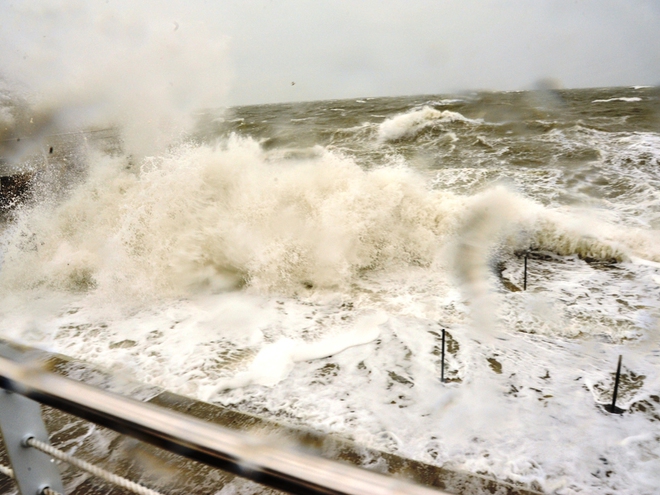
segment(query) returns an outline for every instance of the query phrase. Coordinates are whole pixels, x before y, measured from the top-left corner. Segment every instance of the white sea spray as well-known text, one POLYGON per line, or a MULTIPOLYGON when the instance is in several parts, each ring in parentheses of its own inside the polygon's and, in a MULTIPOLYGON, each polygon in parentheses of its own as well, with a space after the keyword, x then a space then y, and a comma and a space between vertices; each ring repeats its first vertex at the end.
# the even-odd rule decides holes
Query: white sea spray
POLYGON ((398 115, 388 119, 381 123, 378 130, 378 136, 381 141, 392 141, 414 136, 422 130, 426 128, 438 125, 443 123, 460 121, 465 122, 473 122, 459 113, 448 110, 442 110, 440 111, 428 106, 424 106, 423 108, 398 115))
MULTIPOLYGON (((144 160, 90 155, 88 176, 61 201, 25 206, 3 234, 0 314, 4 336, 62 352, 171 390, 291 424, 351 438, 356 442, 433 464, 539 485, 547 492, 615 491, 622 493, 653 493, 658 484, 657 415, 659 299, 655 161, 658 157, 656 133, 588 128, 588 122, 560 124, 533 109, 531 121, 492 125, 431 118, 431 129, 453 134, 455 148, 433 147, 439 138, 421 131, 398 141, 379 141, 372 122, 355 127, 355 118, 338 135, 342 145, 296 145, 280 127, 275 146, 266 132, 253 138, 221 135, 216 143, 182 145, 144 160), (618 404, 630 410, 620 418, 607 414, 600 405, 611 400, 612 373, 619 353, 623 355, 624 381, 618 404), (447 330, 446 383, 439 382, 441 330, 447 330), (527 291, 523 291, 523 253, 528 251, 527 291)), ((264 121, 261 108, 218 123, 236 129, 264 121)), ((402 113, 398 101, 386 119, 418 111, 428 96, 402 113)), ((601 97, 585 95, 586 105, 601 97)))

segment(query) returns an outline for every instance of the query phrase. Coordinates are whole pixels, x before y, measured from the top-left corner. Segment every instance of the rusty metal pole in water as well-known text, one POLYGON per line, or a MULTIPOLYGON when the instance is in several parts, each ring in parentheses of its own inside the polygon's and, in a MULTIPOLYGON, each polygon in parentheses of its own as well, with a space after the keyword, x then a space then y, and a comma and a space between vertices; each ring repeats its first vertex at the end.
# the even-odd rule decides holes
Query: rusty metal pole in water
POLYGON ((527 268, 528 256, 528 252, 525 252, 524 259, 524 275, 523 290, 526 290, 527 286, 527 268))
POLYGON ((622 359, 622 355, 620 355, 618 360, 618 364, 615 379, 612 403, 610 409, 610 413, 618 413, 619 410, 616 407, 616 401, 617 397, 620 378, 621 367, 622 359))
POLYGON ((441 361, 441 382, 444 383, 445 381, 444 375, 445 365, 445 329, 442 329, 442 340, 441 361))

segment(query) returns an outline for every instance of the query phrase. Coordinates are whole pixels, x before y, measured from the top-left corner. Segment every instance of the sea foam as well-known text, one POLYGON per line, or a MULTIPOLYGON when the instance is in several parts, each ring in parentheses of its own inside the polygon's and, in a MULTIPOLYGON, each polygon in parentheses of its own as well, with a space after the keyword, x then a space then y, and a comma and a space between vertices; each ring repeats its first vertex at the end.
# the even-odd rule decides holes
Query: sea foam
POLYGON ((309 289, 345 290, 366 271, 388 271, 405 266, 431 267, 452 246, 459 246, 456 266, 480 266, 480 280, 496 245, 509 252, 530 247, 588 258, 623 261, 631 255, 656 261, 660 260, 649 233, 624 229, 541 206, 500 185, 473 196, 460 196, 429 185, 422 177, 404 166, 381 167, 366 171, 350 159, 323 149, 318 157, 302 160, 270 159, 255 140, 233 136, 217 146, 186 144, 164 155, 143 160, 140 172, 127 171, 124 157, 95 157, 88 178, 61 204, 42 204, 24 212, 3 239, 4 261, 0 278, 0 288, 6 291, 43 287, 68 291, 94 291, 136 299, 224 290, 246 286, 258 291, 292 294, 309 289))
POLYGON ((410 111, 390 118, 381 123, 378 130, 378 139, 381 141, 393 141, 414 136, 424 129, 430 127, 443 123, 459 121, 466 122, 475 122, 456 112, 445 110, 440 111, 428 106, 424 106, 423 108, 410 111))
POLYGON ((592 101, 592 103, 605 103, 617 101, 628 102, 637 102, 641 101, 641 97, 615 97, 617 98, 601 99, 597 99, 592 101))

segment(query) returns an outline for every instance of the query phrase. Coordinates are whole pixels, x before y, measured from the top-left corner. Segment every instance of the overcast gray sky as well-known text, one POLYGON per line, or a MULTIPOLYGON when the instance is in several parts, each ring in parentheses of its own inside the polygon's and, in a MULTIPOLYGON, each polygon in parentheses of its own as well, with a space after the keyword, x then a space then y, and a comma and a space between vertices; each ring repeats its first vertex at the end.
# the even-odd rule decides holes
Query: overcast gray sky
POLYGON ((238 103, 451 92, 474 89, 529 89, 540 79, 551 78, 564 87, 631 85, 652 85, 660 83, 660 1, 656 0, 455 0, 365 0, 343 1, 221 1, 218 10, 223 31, 230 36, 230 54, 235 71, 230 98, 238 103))
MULTIPOLYGON (((5 77, 24 79, 27 84, 46 86, 59 78, 69 86, 72 72, 85 84, 83 65, 90 64, 89 73, 114 61, 115 67, 141 49, 142 59, 130 62, 117 83, 134 85, 141 77, 154 87, 152 76, 162 70, 145 60, 169 60, 167 52, 143 50, 136 26, 146 23, 165 23, 167 33, 185 45, 178 54, 179 72, 194 81, 190 89, 209 95, 195 104, 224 105, 371 96, 444 93, 477 89, 511 90, 532 88, 541 80, 550 78, 563 87, 660 84, 660 0, 224 0, 154 1, 107 0, 99 2, 76 0, 2 0, 0 7, 0 47, 3 51, 0 70, 5 77), (139 45, 137 50, 120 40, 128 34, 139 45), (213 79, 222 91, 207 90, 213 79)), ((161 44, 166 35, 149 31, 161 44)), ((167 71, 177 68, 170 62, 167 71)), ((175 84, 183 85, 180 75, 175 84)))

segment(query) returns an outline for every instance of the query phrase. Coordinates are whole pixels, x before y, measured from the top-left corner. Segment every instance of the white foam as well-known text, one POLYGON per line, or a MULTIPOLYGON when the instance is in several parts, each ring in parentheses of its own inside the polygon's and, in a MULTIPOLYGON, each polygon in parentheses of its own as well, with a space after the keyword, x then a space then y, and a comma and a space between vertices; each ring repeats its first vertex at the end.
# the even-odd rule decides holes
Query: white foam
POLYGON ((297 292, 307 285, 318 287, 344 287, 362 270, 409 263, 428 264, 434 259, 439 235, 451 228, 460 200, 448 194, 430 191, 419 176, 402 167, 382 168, 366 172, 350 160, 326 152, 316 159, 269 163, 258 145, 252 140, 232 138, 223 147, 183 147, 169 155, 145 161, 140 176, 125 171, 122 159, 100 159, 87 182, 56 208, 45 205, 26 214, 13 236, 6 241, 5 268, 0 275, 0 286, 8 290, 38 286, 74 290, 94 288, 107 295, 125 294, 129 299, 168 294, 184 294, 192 290, 219 290, 245 283, 257 289, 297 292), (41 247, 34 251, 22 241, 28 235, 41 247))
POLYGON ((631 259, 632 262, 638 264, 652 267, 660 269, 660 263, 632 256, 631 259))
MULTIPOLYGON (((545 491, 618 490, 622 493, 651 493, 660 481, 653 465, 660 455, 656 441, 638 434, 656 427, 641 411, 618 419, 605 414, 597 405, 605 400, 618 353, 625 353, 624 366, 645 378, 640 389, 622 395, 621 405, 629 405, 654 395, 660 382, 658 344, 660 242, 657 230, 628 226, 630 216, 613 206, 604 213, 570 207, 547 207, 501 185, 469 195, 449 194, 439 176, 434 183, 400 164, 364 171, 351 159, 321 149, 311 159, 291 161, 263 151, 255 141, 233 137, 218 146, 184 146, 142 163, 140 173, 127 171, 124 158, 94 158, 89 178, 66 201, 24 212, 2 238, 5 260, 0 275, 2 335, 78 357, 173 391, 350 438, 360 443, 439 465, 541 484, 545 491), (528 291, 506 292, 493 270, 493 261, 505 262, 504 277, 521 287, 523 261, 512 252, 531 246, 545 253, 545 259, 530 258, 528 291), (448 346, 447 373, 462 382, 439 383, 439 328, 448 328, 454 343, 448 346), (586 264, 579 257, 623 261, 614 268, 586 264), (606 458, 611 475, 607 478, 600 457, 606 458), (562 456, 547 455, 563 444, 562 456)), ((633 136, 624 149, 641 153, 655 146, 648 136, 633 136)))
POLYGON ((221 381, 213 386, 205 401, 211 398, 219 391, 251 385, 273 386, 283 380, 291 372, 296 362, 309 361, 334 355, 352 347, 366 344, 376 339, 380 333, 380 326, 388 320, 386 315, 380 313, 362 317, 357 321, 352 329, 312 342, 302 342, 296 339, 283 338, 271 344, 264 345, 257 354, 246 371, 239 372, 235 376, 221 381))
MULTIPOLYGON (((261 292, 299 293, 307 287, 345 291, 366 271, 391 270, 406 266, 431 266, 458 233, 465 248, 501 243, 510 252, 530 245, 556 253, 605 260, 625 260, 632 256, 659 262, 660 256, 654 232, 611 225, 579 214, 545 208, 500 186, 469 198, 429 188, 422 177, 401 165, 364 171, 354 161, 319 148, 312 159, 273 162, 253 140, 232 137, 221 146, 183 146, 164 156, 145 160, 140 175, 126 170, 124 158, 97 158, 88 180, 60 205, 45 204, 24 213, 15 227, 4 236, 4 265, 0 277, 0 290, 8 292, 33 288, 92 291, 102 298, 118 298, 136 302, 206 291, 220 291, 244 285, 261 292)), ((481 283, 488 261, 488 248, 478 250, 481 283)))
POLYGON ((466 122, 475 122, 456 112, 445 110, 440 111, 428 106, 424 106, 423 108, 407 112, 388 119, 381 123, 378 130, 378 139, 381 141, 392 141, 416 135, 423 129, 443 123, 459 121, 466 122))
POLYGON ((434 105, 440 106, 451 105, 464 102, 466 100, 458 99, 449 99, 445 98, 445 99, 429 102, 429 104, 434 105))
POLYGON ((641 97, 615 97, 617 98, 603 99, 597 99, 592 101, 592 103, 604 103, 616 101, 631 102, 636 102, 641 101, 641 97))

